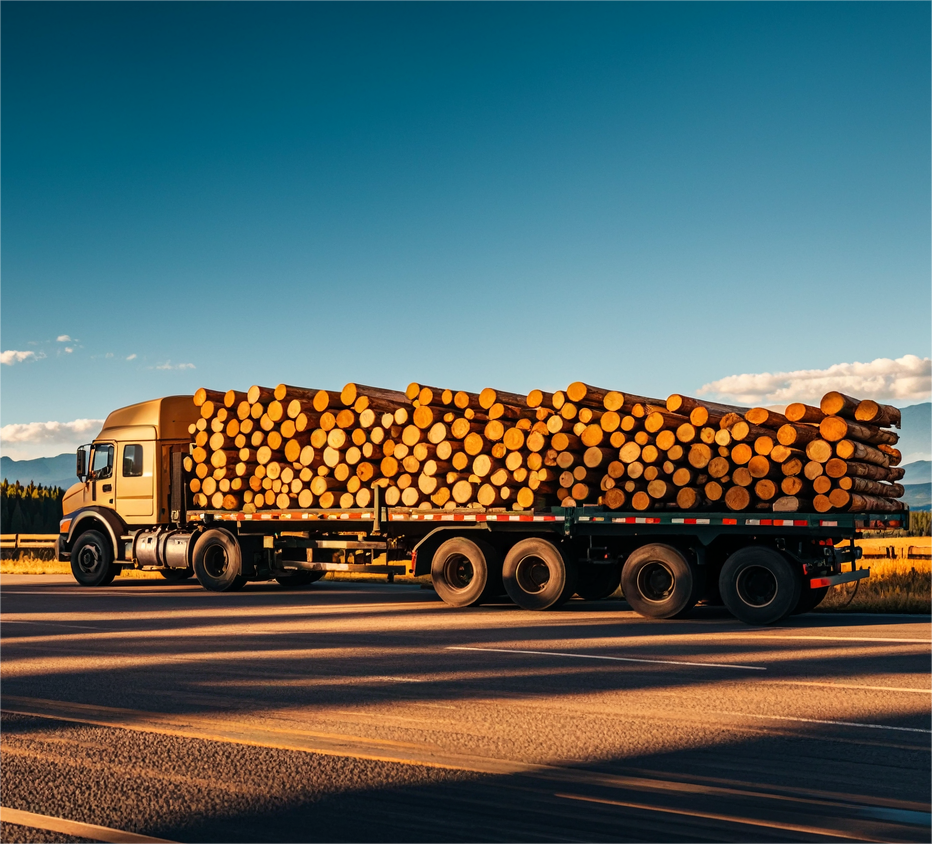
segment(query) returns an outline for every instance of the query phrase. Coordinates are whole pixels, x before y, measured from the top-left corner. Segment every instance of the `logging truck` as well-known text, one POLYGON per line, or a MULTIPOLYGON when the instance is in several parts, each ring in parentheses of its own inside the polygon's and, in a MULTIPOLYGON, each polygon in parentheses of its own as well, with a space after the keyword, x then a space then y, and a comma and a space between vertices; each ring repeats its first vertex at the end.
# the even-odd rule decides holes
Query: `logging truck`
POLYGON ((869 577, 869 569, 858 569, 859 550, 853 542, 862 530, 902 529, 909 512, 796 513, 655 511, 631 512, 587 505, 515 512, 493 507, 432 509, 386 505, 377 485, 369 506, 254 510, 211 509, 193 504, 185 461, 192 449, 191 430, 198 413, 191 396, 171 396, 112 411, 95 441, 77 449, 76 482, 64 496, 57 558, 69 562, 76 581, 84 587, 106 586, 124 567, 156 571, 170 581, 195 577, 205 589, 217 592, 235 591, 250 581, 274 580, 286 588, 308 585, 330 572, 362 572, 429 576, 439 597, 454 608, 508 600, 527 610, 555 609, 575 595, 586 600, 603 599, 620 587, 629 606, 645 617, 662 619, 683 616, 699 601, 722 604, 737 618, 749 624, 767 624, 816 607, 831 586, 869 577))

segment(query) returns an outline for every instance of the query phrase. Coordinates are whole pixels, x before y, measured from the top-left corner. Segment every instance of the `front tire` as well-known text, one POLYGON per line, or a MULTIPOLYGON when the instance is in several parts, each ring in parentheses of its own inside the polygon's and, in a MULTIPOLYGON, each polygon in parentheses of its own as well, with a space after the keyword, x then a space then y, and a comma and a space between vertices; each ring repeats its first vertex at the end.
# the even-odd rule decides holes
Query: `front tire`
POLYGON ((765 625, 777 622, 791 614, 799 603, 802 584, 800 578, 788 560, 777 550, 761 546, 750 546, 738 550, 729 557, 722 569, 719 581, 719 588, 726 607, 736 618, 748 624, 765 625))
POLYGON ((576 592, 577 578, 577 568, 574 562, 566 559, 557 547, 547 540, 536 538, 529 538, 516 543, 509 551, 504 561, 503 572, 504 587, 510 598, 520 607, 530 610, 543 610, 554 609, 565 603, 576 592))
POLYGON ((204 532, 197 541, 193 554, 193 566, 195 575, 202 586, 210 591, 221 592, 241 590, 246 581, 242 574, 242 555, 240 547, 234 537, 225 530, 213 529, 204 532))
POLYGON ((113 551, 108 538, 98 531, 89 530, 79 536, 72 550, 70 563, 73 575, 79 586, 96 587, 109 585, 119 572, 119 567, 113 563, 113 551))
POLYGON ((455 537, 444 542, 433 555, 431 566, 431 578, 435 591, 444 602, 455 607, 465 607, 476 606, 496 596, 501 591, 501 559, 497 551, 490 545, 481 540, 473 540, 462 537, 455 537))
POLYGON ((678 549, 661 543, 654 543, 639 548, 628 557, 622 570, 621 584, 624 597, 636 612, 647 618, 671 619, 683 616, 695 606, 704 586, 704 570, 690 563, 678 549))

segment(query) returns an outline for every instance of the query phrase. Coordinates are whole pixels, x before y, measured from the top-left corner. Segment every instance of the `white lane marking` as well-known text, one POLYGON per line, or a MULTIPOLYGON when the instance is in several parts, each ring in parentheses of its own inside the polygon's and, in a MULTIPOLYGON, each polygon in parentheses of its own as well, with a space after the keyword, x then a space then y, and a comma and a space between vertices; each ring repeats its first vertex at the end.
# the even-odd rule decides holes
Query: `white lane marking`
POLYGON ((66 834, 102 842, 114 842, 118 844, 175 844, 171 841, 106 827, 18 810, 7 807, 0 807, 0 819, 6 822, 30 828, 66 834))
POLYGON ((856 722, 816 719, 787 716, 771 715, 754 713, 722 711, 718 714, 750 718, 756 718, 785 721, 840 726, 847 726, 860 728, 932 734, 932 730, 927 729, 902 727, 856 722))
POLYGON ((767 667, 732 664, 719 664, 715 663, 649 659, 617 657, 608 656, 558 652, 544 652, 525 650, 450 646, 445 649, 450 650, 473 651, 533 655, 567 657, 571 658, 657 664, 697 667, 709 667, 730 669, 766 671, 767 667))
POLYGON ((892 687, 825 682, 801 681, 787 681, 770 681, 780 685, 794 685, 846 689, 898 692, 924 694, 932 694, 932 689, 922 689, 903 687, 892 687))
POLYGON ((776 636, 758 633, 745 634, 747 638, 759 638, 789 640, 823 640, 843 642, 868 642, 891 643, 918 644, 932 646, 932 640, 926 639, 889 638, 871 637, 840 637, 836 636, 782 635, 776 636))

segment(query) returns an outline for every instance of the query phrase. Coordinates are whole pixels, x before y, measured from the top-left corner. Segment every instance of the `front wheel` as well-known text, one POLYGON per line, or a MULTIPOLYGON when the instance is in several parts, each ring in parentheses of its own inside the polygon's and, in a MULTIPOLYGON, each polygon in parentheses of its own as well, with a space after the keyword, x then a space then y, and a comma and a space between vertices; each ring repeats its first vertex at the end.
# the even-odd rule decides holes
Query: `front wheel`
POLYGON ((503 568, 503 583, 509 597, 520 607, 530 610, 541 610, 554 609, 565 603, 576 592, 577 568, 574 562, 566 559, 557 547, 545 539, 529 538, 516 543, 506 555, 503 568))
POLYGON ((195 575, 202 586, 210 591, 223 592, 240 590, 246 581, 242 574, 242 556, 240 547, 234 537, 225 530, 212 529, 204 532, 197 541, 193 554, 193 566, 195 575))
POLYGON ((71 567, 74 578, 82 586, 95 587, 109 585, 119 572, 119 567, 113 563, 113 552, 108 538, 103 534, 94 530, 88 530, 77 539, 71 554, 71 567))
POLYGON ((777 550, 763 546, 749 546, 736 551, 727 559, 720 574, 719 583, 721 595, 727 609, 738 619, 749 624, 764 625, 778 622, 793 612, 800 600, 801 578, 787 559, 777 550))
POLYGON ((649 618, 670 619, 680 617, 688 612, 695 606, 704 585, 704 569, 691 564, 680 551, 669 545, 654 543, 639 548, 627 558, 622 570, 621 584, 625 599, 638 614, 649 618))

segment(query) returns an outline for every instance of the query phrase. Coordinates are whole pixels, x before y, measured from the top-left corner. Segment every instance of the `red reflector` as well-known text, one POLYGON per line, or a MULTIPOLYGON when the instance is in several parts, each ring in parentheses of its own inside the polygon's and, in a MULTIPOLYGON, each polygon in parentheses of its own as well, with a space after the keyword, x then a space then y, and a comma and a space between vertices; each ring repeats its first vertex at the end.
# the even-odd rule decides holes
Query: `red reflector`
POLYGON ((730 519, 726 518, 722 520, 722 523, 726 525, 737 525, 737 519, 730 519))
POLYGON ((810 581, 810 588, 814 589, 819 588, 830 585, 829 578, 815 578, 810 581))

